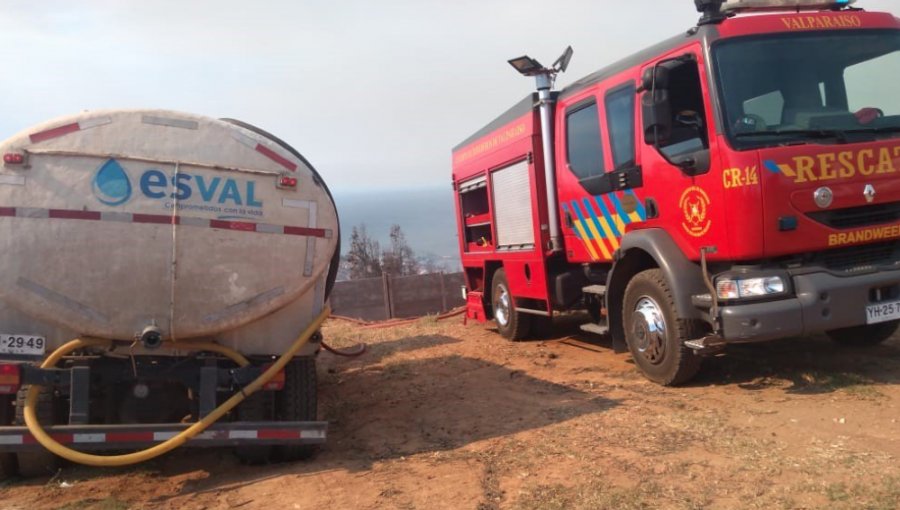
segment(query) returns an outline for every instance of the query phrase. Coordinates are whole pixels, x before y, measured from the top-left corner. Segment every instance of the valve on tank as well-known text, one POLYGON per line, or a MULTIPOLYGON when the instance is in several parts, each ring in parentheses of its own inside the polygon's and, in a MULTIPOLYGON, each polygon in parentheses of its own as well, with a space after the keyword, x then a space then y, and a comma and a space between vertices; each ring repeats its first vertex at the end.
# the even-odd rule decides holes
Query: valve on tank
POLYGON ((163 343, 162 332, 156 325, 146 326, 140 335, 140 341, 144 348, 148 350, 154 350, 160 347, 163 343))

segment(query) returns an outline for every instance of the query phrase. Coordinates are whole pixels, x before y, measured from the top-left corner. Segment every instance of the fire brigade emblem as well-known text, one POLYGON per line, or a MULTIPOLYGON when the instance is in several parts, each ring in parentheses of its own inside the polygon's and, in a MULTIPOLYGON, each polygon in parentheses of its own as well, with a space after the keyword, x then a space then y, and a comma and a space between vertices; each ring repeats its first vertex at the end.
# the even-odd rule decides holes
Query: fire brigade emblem
POLYGON ((694 237, 700 237, 706 234, 709 230, 711 226, 711 221, 708 216, 708 209, 710 204, 710 200, 706 192, 703 189, 693 186, 686 189, 683 193, 679 202, 679 206, 684 215, 683 228, 688 234, 694 237))

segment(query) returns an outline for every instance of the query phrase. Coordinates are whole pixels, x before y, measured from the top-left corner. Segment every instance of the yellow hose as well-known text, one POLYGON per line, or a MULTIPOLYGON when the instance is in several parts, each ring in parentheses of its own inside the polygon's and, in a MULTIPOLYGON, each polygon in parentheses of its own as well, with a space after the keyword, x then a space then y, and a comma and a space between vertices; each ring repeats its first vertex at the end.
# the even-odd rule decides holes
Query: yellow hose
MULTIPOLYGON (((74 463, 100 467, 118 467, 134 464, 152 459, 176 449, 211 426, 245 399, 260 389, 288 364, 319 328, 330 313, 330 308, 326 306, 322 312, 279 359, 241 392, 234 395, 204 418, 169 440, 144 450, 128 454, 107 456, 87 454, 65 447, 47 434, 38 421, 35 410, 40 390, 39 386, 31 385, 27 393, 24 410, 24 415, 26 426, 37 441, 51 452, 74 463)), ((52 368, 65 356, 80 348, 112 344, 109 340, 89 339, 85 340, 75 339, 56 350, 42 363, 41 368, 52 368)), ((242 366, 248 364, 248 360, 238 352, 218 344, 208 343, 194 344, 179 342, 176 348, 217 352, 226 356, 242 366)))

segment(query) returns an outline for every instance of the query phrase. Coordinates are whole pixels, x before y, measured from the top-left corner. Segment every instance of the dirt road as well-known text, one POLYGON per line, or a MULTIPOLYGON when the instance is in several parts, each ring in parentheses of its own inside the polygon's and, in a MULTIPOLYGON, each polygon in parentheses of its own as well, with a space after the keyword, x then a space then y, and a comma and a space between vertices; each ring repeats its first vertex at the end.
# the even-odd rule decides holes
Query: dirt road
POLYGON ((644 381, 625 356, 566 327, 548 340, 513 344, 480 325, 463 326, 457 317, 441 323, 426 318, 412 325, 375 331, 332 320, 324 331, 334 344, 347 346, 363 340, 372 346, 368 354, 352 361, 323 354, 320 359, 321 415, 331 422, 328 443, 315 460, 306 463, 252 467, 239 465, 227 451, 184 451, 141 467, 111 471, 68 466, 53 480, 14 481, 0 485, 0 509, 66 508, 71 509, 362 508, 447 509, 838 508, 896 509, 900 501, 900 338, 873 349, 841 349, 822 337, 730 349, 728 356, 708 360, 695 384, 669 390, 644 381))

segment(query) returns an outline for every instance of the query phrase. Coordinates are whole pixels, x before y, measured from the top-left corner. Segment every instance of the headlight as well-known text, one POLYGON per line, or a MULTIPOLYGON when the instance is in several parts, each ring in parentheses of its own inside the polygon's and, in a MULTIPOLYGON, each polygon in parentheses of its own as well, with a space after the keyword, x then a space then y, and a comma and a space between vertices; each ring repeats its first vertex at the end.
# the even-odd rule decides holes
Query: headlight
POLYGON ((717 280, 716 288, 719 299, 730 300, 744 298, 762 297, 784 293, 787 287, 782 277, 776 276, 769 277, 740 278, 732 277, 724 277, 717 280))

